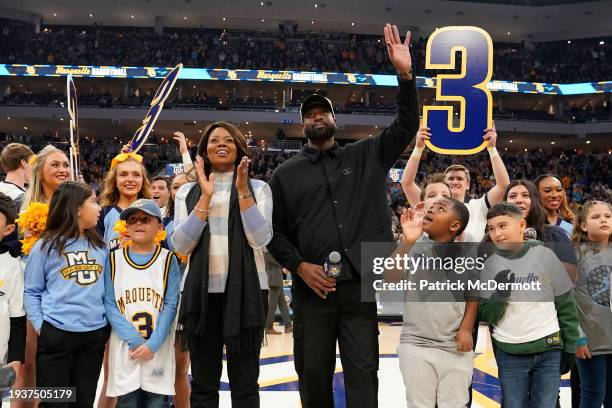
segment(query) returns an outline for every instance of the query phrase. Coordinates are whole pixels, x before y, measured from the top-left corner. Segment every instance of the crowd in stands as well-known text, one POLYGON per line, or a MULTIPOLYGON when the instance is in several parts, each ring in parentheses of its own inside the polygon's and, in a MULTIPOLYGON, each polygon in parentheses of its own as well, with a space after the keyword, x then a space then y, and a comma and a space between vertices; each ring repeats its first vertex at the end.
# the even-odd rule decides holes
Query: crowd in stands
MULTIPOLYGON (((555 151, 530 150, 516 154, 502 154, 508 172, 515 179, 535 179, 539 174, 550 173, 558 174, 561 178, 570 202, 575 206, 579 205, 588 200, 598 199, 604 201, 612 201, 612 174, 608 171, 612 166, 612 154, 595 155, 588 152, 553 150, 555 151)), ((472 171, 470 188, 467 194, 472 198, 480 197, 493 186, 494 182, 490 171, 491 167, 489 156, 485 153, 468 156, 450 156, 438 155, 430 152, 422 161, 417 177, 417 185, 425 180, 426 175, 442 171, 452 164, 462 164, 472 171)), ((112 158, 121 150, 122 144, 118 141, 107 143, 86 140, 81 142, 82 171, 86 180, 97 187, 100 181, 100 175, 105 173, 109 166, 112 158)), ((142 151, 147 169, 151 175, 165 172, 165 164, 182 162, 176 145, 161 142, 160 137, 153 133, 142 151)), ((269 180, 275 168, 296 152, 273 152, 251 144, 251 176, 265 181, 269 180)), ((68 140, 50 132, 43 135, 33 137, 28 134, 13 135, 0 132, 0 142, 2 146, 12 141, 27 144, 36 152, 48 144, 53 144, 64 150, 68 151, 68 140)), ((388 190, 390 204, 393 208, 406 205, 406 199, 399 184, 390 182, 388 190)), ((401 160, 396 164, 396 168, 403 168, 406 162, 401 160)), ((196 145, 191 146, 191 156, 195 155, 196 145)), ((340 145, 345 142, 339 139, 340 145)))
MULTIPOLYGON (((152 28, 89 26, 44 26, 37 35, 32 24, 4 19, 0 19, 0 59, 7 63, 32 64, 110 65, 131 66, 172 66, 180 62, 187 66, 245 69, 285 69, 336 72, 377 73, 395 73, 388 58, 384 40, 379 36, 339 33, 305 32, 288 30, 250 31, 183 28, 165 28, 162 34, 156 34, 152 28)), ((612 53, 612 37, 528 44, 524 43, 494 43, 494 79, 503 80, 560 83, 571 82, 592 82, 612 79, 612 65, 606 63, 612 53)), ((426 38, 414 38, 412 46, 413 70, 419 75, 433 76, 436 72, 424 70, 426 38)))
MULTIPOLYGON (((189 88, 180 97, 173 93, 163 107, 167 109, 249 110, 258 111, 266 111, 283 110, 279 100, 231 92, 223 98, 200 89, 191 93, 189 88)), ((493 113, 495 118, 511 120, 524 120, 561 121, 571 123, 583 123, 612 119, 612 104, 602 104, 595 106, 588 100, 579 106, 569 101, 559 115, 554 115, 544 110, 531 108, 527 106, 523 109, 500 109, 494 106, 493 113)), ((114 95, 107 91, 100 92, 78 88, 77 93, 78 106, 83 107, 115 108, 138 107, 146 107, 150 105, 153 94, 153 89, 142 90, 138 89, 131 90, 128 95, 114 95)), ((65 95, 47 90, 41 91, 13 91, 0 97, 0 105, 17 105, 50 106, 64 107, 66 103, 65 95)), ((385 100, 373 98, 368 105, 361 99, 347 101, 343 103, 336 101, 335 113, 352 114, 362 114, 395 115, 397 107, 393 99, 385 100)), ((290 111, 294 111, 301 105, 301 97, 295 97, 286 108, 290 111)))
MULTIPOLYGON (((576 211, 580 205, 589 200, 597 200, 608 202, 612 201, 612 175, 609 170, 612 165, 612 154, 594 155, 586 152, 554 150, 556 151, 530 150, 516 154, 502 154, 503 160, 508 172, 513 179, 524 179, 533 180, 541 174, 550 173, 558 175, 561 179, 571 208, 576 211)), ((491 165, 489 156, 485 153, 468 156, 448 156, 426 153, 428 157, 423 157, 417 176, 417 184, 422 184, 425 180, 427 175, 442 171, 452 164, 461 164, 470 169, 470 187, 465 198, 478 198, 484 195, 494 184, 494 179, 491 173, 491 165)), ((399 229, 401 213, 408 204, 399 182, 390 182, 387 189, 394 230, 399 229)), ((401 161, 395 165, 399 168, 403 168, 406 163, 401 161)))

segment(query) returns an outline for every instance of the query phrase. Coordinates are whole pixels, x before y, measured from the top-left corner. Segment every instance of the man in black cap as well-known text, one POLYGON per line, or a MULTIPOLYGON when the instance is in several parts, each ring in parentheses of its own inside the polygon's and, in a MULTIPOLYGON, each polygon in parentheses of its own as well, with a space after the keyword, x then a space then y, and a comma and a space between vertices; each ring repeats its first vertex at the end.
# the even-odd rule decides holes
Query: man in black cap
POLYGON ((346 407, 368 408, 377 406, 378 380, 378 329, 376 303, 362 302, 360 285, 371 277, 361 270, 361 242, 393 241, 386 192, 386 178, 390 169, 411 141, 419 127, 419 105, 409 50, 410 32, 402 43, 396 26, 387 25, 384 30, 389 57, 398 72, 399 88, 397 95, 398 114, 393 123, 377 136, 339 147, 335 141, 336 119, 331 101, 317 93, 304 99, 301 109, 303 131, 308 140, 301 153, 284 163, 275 171, 270 182, 274 201, 273 217, 274 235, 268 248, 274 258, 291 272, 293 277, 294 343, 295 366, 299 377, 299 387, 302 406, 306 408, 328 408, 334 406, 332 384, 336 360, 336 340, 339 344, 344 376, 346 407), (341 254, 341 272, 337 279, 327 277, 322 266, 334 251, 341 254))

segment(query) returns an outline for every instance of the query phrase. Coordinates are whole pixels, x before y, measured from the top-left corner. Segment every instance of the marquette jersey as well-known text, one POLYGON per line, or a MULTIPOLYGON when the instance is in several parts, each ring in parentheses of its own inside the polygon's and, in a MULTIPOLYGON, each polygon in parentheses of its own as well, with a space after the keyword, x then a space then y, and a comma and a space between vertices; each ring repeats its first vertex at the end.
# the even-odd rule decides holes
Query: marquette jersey
MULTIPOLYGON (((169 272, 173 253, 158 246, 151 260, 146 265, 138 265, 130 259, 127 249, 112 251, 110 255, 110 265, 116 301, 119 311, 139 332, 144 339, 148 339, 152 334, 163 306, 169 272)), ((175 368, 174 331, 173 327, 164 343, 151 360, 142 362, 130 359, 128 343, 120 339, 114 329, 111 334, 109 346, 109 373, 107 395, 112 397, 124 395, 140 388, 149 392, 165 395, 174 395, 175 368)))

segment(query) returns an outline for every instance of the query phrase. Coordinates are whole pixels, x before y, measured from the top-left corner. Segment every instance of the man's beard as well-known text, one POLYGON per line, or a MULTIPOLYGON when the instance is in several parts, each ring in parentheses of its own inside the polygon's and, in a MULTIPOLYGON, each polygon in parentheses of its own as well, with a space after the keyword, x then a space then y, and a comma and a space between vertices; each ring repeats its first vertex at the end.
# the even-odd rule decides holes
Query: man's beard
POLYGON ((336 129, 336 124, 325 124, 324 128, 318 129, 314 126, 304 127, 304 133, 308 140, 316 144, 319 144, 326 141, 330 139, 334 136, 336 129))

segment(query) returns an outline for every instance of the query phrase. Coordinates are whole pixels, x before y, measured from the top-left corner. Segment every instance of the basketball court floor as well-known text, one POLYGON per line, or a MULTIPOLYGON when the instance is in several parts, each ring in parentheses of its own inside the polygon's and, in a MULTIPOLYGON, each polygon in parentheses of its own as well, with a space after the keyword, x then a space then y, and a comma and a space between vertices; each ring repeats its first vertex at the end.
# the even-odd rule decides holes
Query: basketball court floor
MULTIPOLYGON (((295 372, 292 352, 293 340, 291 333, 280 335, 267 335, 267 345, 261 349, 261 367, 259 381, 262 408, 288 407, 300 407, 297 377, 295 372)), ((405 392, 396 352, 401 327, 401 323, 379 323, 380 334, 379 341, 380 347, 379 386, 379 407, 384 408, 405 408, 405 392)), ((474 381, 473 385, 475 392, 472 408, 489 408, 498 407, 501 395, 497 378, 497 369, 487 335, 480 335, 481 339, 486 339, 484 344, 478 347, 482 352, 475 360, 474 381)), ((334 381, 335 408, 345 407, 342 367, 338 353, 334 381)), ((225 365, 221 381, 221 407, 231 407, 231 400, 227 375, 225 365)), ((566 375, 562 381, 561 388, 561 408, 570 408, 570 394, 569 381, 566 375)), ((276 330, 283 331, 283 326, 275 326, 276 330)), ((486 334, 487 328, 481 328, 486 334)))

